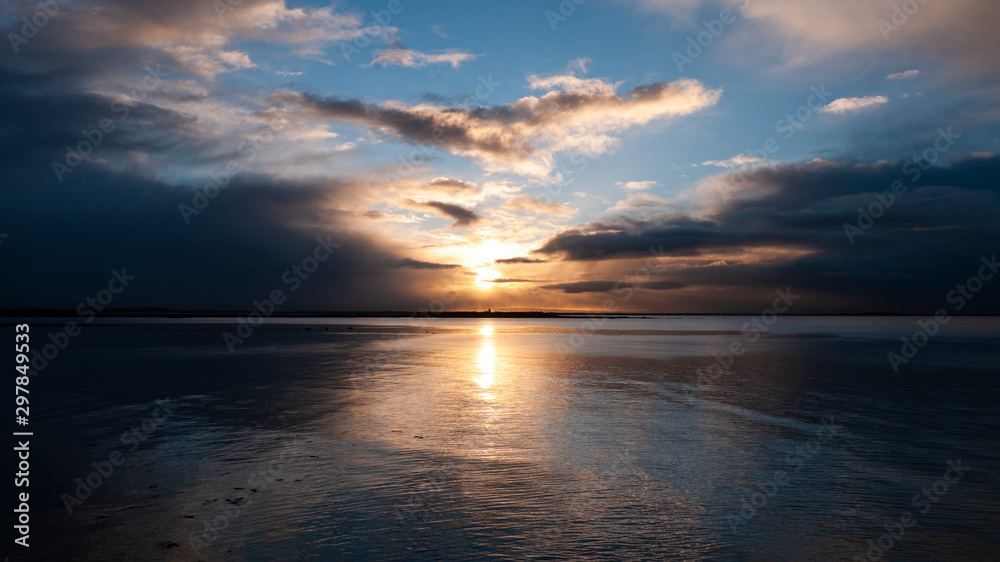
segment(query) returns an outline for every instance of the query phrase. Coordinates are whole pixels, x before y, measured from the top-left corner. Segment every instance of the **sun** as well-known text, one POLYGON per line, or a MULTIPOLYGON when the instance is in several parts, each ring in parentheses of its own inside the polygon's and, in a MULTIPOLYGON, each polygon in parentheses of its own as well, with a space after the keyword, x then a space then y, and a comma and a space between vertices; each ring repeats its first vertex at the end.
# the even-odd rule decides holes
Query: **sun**
POLYGON ((502 274, 488 267, 499 259, 523 255, 525 250, 519 246, 496 240, 491 238, 467 247, 463 262, 476 272, 477 278, 474 284, 478 289, 489 290, 495 286, 494 280, 501 278, 502 274))
POLYGON ((493 280, 500 278, 501 274, 488 268, 481 268, 476 271, 477 275, 477 280, 475 284, 479 288, 487 290, 493 288, 495 284, 493 280))
POLYGON ((523 249, 516 245, 490 238, 482 241, 471 248, 470 258, 482 263, 492 263, 497 259, 513 257, 518 255, 522 255, 523 249))

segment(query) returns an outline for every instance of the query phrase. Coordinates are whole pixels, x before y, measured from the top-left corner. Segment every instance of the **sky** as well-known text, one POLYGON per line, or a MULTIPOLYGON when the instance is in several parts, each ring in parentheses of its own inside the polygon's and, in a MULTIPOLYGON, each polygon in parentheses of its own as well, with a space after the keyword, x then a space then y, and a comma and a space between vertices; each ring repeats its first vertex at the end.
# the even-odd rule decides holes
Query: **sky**
POLYGON ((0 1, 0 162, 5 180, 0 188, 0 308, 76 308, 104 290, 101 307, 248 310, 282 292, 276 310, 520 310, 759 314, 781 289, 796 294, 796 313, 1000 313, 1000 290, 987 280, 1000 237, 1000 5, 990 0, 733 0, 514 0, 477 2, 396 0, 361 2, 51 0, 47 3, 0 1), (124 270, 129 284, 112 281, 124 270))

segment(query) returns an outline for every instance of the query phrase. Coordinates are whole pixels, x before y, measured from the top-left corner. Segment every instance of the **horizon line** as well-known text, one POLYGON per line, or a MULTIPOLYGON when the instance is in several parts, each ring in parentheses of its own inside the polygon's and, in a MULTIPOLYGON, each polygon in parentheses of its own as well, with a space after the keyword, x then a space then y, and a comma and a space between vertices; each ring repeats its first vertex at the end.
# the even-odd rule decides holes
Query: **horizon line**
MULTIPOLYGON (((415 317, 430 318, 465 317, 567 317, 590 316, 617 317, 670 316, 754 316, 761 312, 687 312, 621 311, 519 310, 489 310, 484 311, 469 310, 444 311, 439 313, 398 310, 355 310, 349 311, 317 310, 277 311, 267 314, 265 318, 362 318, 371 317, 394 318, 415 317)), ((94 316, 79 314, 76 310, 53 308, 0 309, 0 318, 70 318, 75 317, 92 318, 96 317, 111 318, 139 317, 154 318, 190 318, 239 317, 257 312, 252 309, 177 309, 162 307, 139 307, 131 308, 105 309, 94 316)), ((871 312, 833 312, 785 313, 780 316, 896 316, 925 317, 933 314, 921 313, 875 311, 871 312)), ((953 313, 949 316, 978 317, 996 317, 1000 314, 982 313, 953 313)))

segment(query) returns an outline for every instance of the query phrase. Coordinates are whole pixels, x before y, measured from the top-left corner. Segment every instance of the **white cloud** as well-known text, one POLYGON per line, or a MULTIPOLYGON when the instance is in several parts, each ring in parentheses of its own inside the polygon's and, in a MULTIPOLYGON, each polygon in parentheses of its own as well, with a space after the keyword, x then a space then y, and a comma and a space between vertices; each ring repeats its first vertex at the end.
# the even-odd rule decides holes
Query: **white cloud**
POLYGON ((920 74, 920 70, 907 70, 907 71, 896 73, 890 74, 886 77, 888 81, 889 80, 900 80, 911 79, 916 77, 920 74))
POLYGON ((587 67, 592 61, 588 58, 580 58, 572 61, 568 64, 565 73, 544 77, 533 74, 529 75, 527 79, 530 87, 537 90, 561 90, 565 92, 580 93, 590 93, 604 95, 613 95, 616 89, 621 83, 613 83, 601 78, 579 78, 576 73, 585 74, 589 71, 587 67))
POLYGON ((605 211, 605 215, 609 216, 618 215, 624 215, 632 217, 641 217, 659 214, 673 208, 672 202, 657 196, 646 193, 629 193, 625 200, 616 202, 612 207, 605 211))
POLYGON ((295 77, 303 75, 304 73, 300 71, 296 72, 292 71, 275 71, 276 75, 286 77, 295 77))
POLYGON ((843 98, 835 100, 829 104, 816 110, 823 113, 843 114, 868 108, 884 104, 890 100, 884 96, 865 96, 867 97, 843 98))
POLYGON ((287 130, 285 136, 288 140, 298 142, 316 142, 339 137, 337 133, 328 130, 328 124, 324 123, 309 123, 293 129, 287 130))
POLYGON ((580 58, 572 61, 567 65, 567 72, 573 73, 574 71, 578 71, 584 74, 588 73, 588 66, 593 60, 589 58, 580 58))
POLYGON ((615 186, 623 190, 632 192, 636 191, 647 190, 656 185, 656 181, 630 181, 628 182, 616 182, 615 186))
POLYGON ((536 75, 530 75, 528 78, 529 85, 532 89, 543 90, 549 90, 558 89, 567 92, 571 92, 592 93, 606 95, 613 94, 615 89, 616 85, 599 78, 581 78, 571 75, 558 75, 547 77, 540 77, 536 75))
POLYGON ((454 68, 458 68, 463 63, 477 59, 477 55, 464 52, 454 49, 434 54, 429 54, 407 49, 393 48, 395 49, 385 49, 376 51, 375 56, 369 65, 412 67, 422 67, 431 64, 449 64, 454 68))
POLYGON ((360 104, 352 100, 325 99, 294 92, 279 92, 271 95, 271 102, 286 108, 283 112, 307 120, 319 117, 367 125, 382 132, 415 142, 430 142, 452 153, 473 157, 489 172, 510 171, 524 175, 544 177, 554 173, 556 154, 573 152, 584 157, 595 157, 617 147, 622 131, 659 120, 693 114, 717 103, 723 93, 720 89, 714 90, 695 80, 681 79, 671 83, 658 83, 639 86, 620 96, 605 81, 594 91, 580 92, 550 91, 539 97, 529 96, 508 104, 476 111, 428 104, 409 106, 395 101, 378 104, 360 104))
POLYGON ((744 154, 740 154, 726 160, 706 161, 701 164, 703 166, 712 166, 724 168, 733 168, 765 161, 764 159, 744 154))
POLYGON ((221 49, 211 48, 206 49, 187 45, 165 47, 163 50, 170 55, 189 72, 206 79, 213 80, 217 74, 256 67, 245 52, 239 51, 226 51, 221 49))

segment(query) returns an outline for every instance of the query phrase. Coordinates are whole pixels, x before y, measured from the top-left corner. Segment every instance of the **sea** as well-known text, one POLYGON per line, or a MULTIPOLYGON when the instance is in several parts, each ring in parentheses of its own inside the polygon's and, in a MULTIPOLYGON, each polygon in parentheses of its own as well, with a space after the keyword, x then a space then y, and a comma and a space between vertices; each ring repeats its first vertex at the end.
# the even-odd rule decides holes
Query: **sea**
POLYGON ((8 533, 17 522, 18 493, 29 493, 28 548, 7 540, 9 560, 1000 560, 1000 317, 956 317, 932 330, 926 318, 862 316, 668 316, 579 318, 271 318, 241 329, 234 318, 7 319, 2 330, 13 343, 15 323, 28 322, 37 347, 51 355, 30 372, 30 421, 9 428, 32 435, 7 437, 12 448, 29 441, 30 485, 15 487, 16 452, 8 448, 8 533), (68 321, 81 325, 67 336, 68 321))

